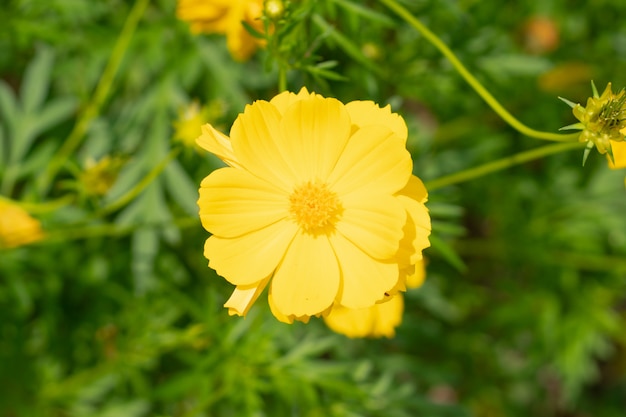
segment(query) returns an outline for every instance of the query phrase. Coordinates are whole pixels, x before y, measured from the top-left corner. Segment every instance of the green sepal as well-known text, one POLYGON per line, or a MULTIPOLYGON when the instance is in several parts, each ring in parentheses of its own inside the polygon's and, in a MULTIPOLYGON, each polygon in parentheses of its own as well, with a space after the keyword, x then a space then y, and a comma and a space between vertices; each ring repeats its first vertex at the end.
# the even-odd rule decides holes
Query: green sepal
POLYGON ((572 124, 559 128, 559 131, 564 130, 583 130, 584 128, 584 126, 581 122, 572 124))
POLYGON ((572 109, 576 107, 577 105, 577 103, 575 103, 569 100, 559 96, 558 99, 562 101, 572 108, 572 109))
POLYGON ((600 97, 597 89, 593 80, 591 80, 591 85, 593 93, 593 97, 595 98, 599 98, 600 97))
POLYGON ((584 151, 582 164, 583 168, 585 164, 591 150, 594 146, 594 143, 590 141, 588 141, 586 147, 584 151))

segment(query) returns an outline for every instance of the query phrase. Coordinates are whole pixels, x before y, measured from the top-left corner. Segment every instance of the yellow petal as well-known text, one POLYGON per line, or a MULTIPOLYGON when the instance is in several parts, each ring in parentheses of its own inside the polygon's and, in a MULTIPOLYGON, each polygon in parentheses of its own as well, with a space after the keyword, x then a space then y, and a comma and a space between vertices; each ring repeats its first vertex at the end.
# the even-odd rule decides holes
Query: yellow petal
POLYGON ((210 124, 206 124, 201 127, 202 134, 196 140, 197 145, 220 158, 224 162, 230 166, 240 168, 240 166, 234 153, 230 139, 225 135, 215 129, 210 124))
POLYGON ((340 274, 337 259, 326 235, 313 236, 305 233, 299 233, 293 240, 286 253, 282 263, 278 267, 272 280, 270 289, 275 309, 285 316, 292 316, 299 317, 319 314, 331 306, 338 292, 340 283, 340 274))
POLYGON ((199 20, 213 20, 224 16, 227 11, 225 8, 218 4, 195 0, 178 0, 176 11, 176 15, 178 19, 186 21, 199 20))
POLYGON ((377 104, 372 101, 354 101, 346 104, 346 109, 350 116, 351 120, 359 129, 369 125, 376 124, 385 126, 392 130, 405 144, 409 133, 408 132, 407 126, 403 118, 396 113, 392 113, 390 105, 380 108, 377 104))
POLYGON ((204 254, 209 261, 209 266, 219 274, 233 284, 246 286, 256 283, 272 273, 277 267, 285 253, 286 249, 296 233, 298 227, 292 222, 285 219, 259 230, 234 238, 221 238, 214 235, 206 240, 204 254))
POLYGON ((314 93, 309 93, 306 87, 302 87, 298 94, 293 93, 287 91, 279 94, 270 100, 270 103, 275 106, 278 111, 283 115, 289 107, 296 102, 301 100, 306 99, 315 95, 314 93))
MULTIPOLYGON (((241 17, 235 16, 238 19, 231 21, 227 30, 227 47, 232 57, 236 60, 241 62, 248 60, 258 47, 259 44, 256 38, 253 37, 241 23, 241 17)), ((263 33, 263 28, 256 25, 251 22, 247 22, 257 30, 263 33)))
POLYGON ((336 230, 370 256, 380 260, 387 260, 394 257, 399 247, 399 243, 403 236, 403 229, 406 219, 406 212, 396 197, 384 195, 379 195, 363 192, 355 193, 342 197, 344 209, 341 219, 336 225, 336 230))
POLYGON ((336 332, 352 338, 369 337, 394 337, 396 327, 401 324, 404 305, 402 294, 398 294, 387 301, 364 309, 350 309, 340 305, 334 306, 331 311, 324 319, 329 328, 336 332))
POLYGON ((417 288, 423 285, 425 278, 426 274, 425 265, 424 259, 418 261, 414 266, 414 271, 406 277, 406 284, 408 288, 417 288))
POLYGON ((352 243, 339 234, 336 234, 329 239, 339 261, 341 273, 341 285, 337 301, 342 305, 349 308, 365 308, 373 305, 384 298, 385 292, 394 287, 399 277, 398 264, 378 261, 366 254, 352 243))
POLYGON ((618 142, 619 141, 611 141, 611 146, 613 155, 614 163, 609 159, 609 167, 613 169, 619 169, 626 168, 626 142, 622 141, 618 142))
POLYGON ((221 237, 235 237, 258 230, 276 222, 288 216, 288 197, 271 184, 255 177, 246 171, 228 167, 219 169, 214 171, 202 181, 198 203, 200 210, 200 216, 203 226, 210 232, 221 237))
POLYGON ((422 259, 422 251, 431 245, 428 238, 431 232, 431 222, 428 210, 423 203, 427 200, 427 194, 422 182, 417 177, 412 176, 407 186, 400 191, 397 195, 399 200, 407 212, 407 223, 404 228, 404 235, 400 245, 399 262, 402 264, 414 264, 422 259))
POLYGON ((406 185, 412 171, 412 160, 402 141, 387 127, 379 125, 371 125, 357 131, 349 140, 328 181, 333 190, 340 195, 361 189, 366 188, 372 192, 379 191, 385 193, 395 193, 406 185))
POLYGON ((351 126, 349 117, 342 103, 335 99, 318 96, 313 96, 305 99, 298 100, 287 108, 281 122, 281 130, 284 141, 281 148, 285 150, 285 158, 291 162, 296 171, 297 179, 301 182, 317 178, 323 181, 330 173, 337 162, 349 138, 351 126))
POLYGON ((228 310, 229 315, 234 315, 245 316, 253 304, 262 292, 269 281, 270 276, 255 284, 248 286, 237 286, 229 299, 224 305, 228 310))
POLYGON ((294 185, 293 161, 285 157, 285 150, 281 148, 287 139, 282 138, 279 126, 281 115, 273 105, 266 101, 256 101, 251 105, 247 105, 243 113, 238 116, 231 129, 231 142, 238 162, 253 174, 274 184, 287 192, 291 192, 294 185))

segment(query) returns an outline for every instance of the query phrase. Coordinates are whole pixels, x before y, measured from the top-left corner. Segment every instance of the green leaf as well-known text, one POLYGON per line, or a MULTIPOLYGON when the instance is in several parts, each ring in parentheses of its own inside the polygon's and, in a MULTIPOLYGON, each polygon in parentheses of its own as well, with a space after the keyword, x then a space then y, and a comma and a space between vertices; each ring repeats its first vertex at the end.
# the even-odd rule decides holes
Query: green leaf
POLYGON ((258 31, 248 23, 247 22, 242 20, 241 23, 248 32, 249 34, 255 38, 263 40, 267 37, 262 33, 258 31))
POLYGON ((28 114, 36 112, 42 105, 48 92, 50 81, 50 75, 54 57, 52 49, 45 47, 40 47, 35 56, 26 70, 20 91, 20 98, 23 111, 28 114))
POLYGON ((72 97, 66 97, 64 98, 59 98, 49 102, 37 115, 35 131, 34 135, 36 135, 65 120, 71 116, 76 109, 78 104, 76 99, 72 97))
MULTIPOLYGON (((0 125, 4 125, 10 131, 12 131, 16 123, 18 110, 15 96, 12 90, 7 84, 0 80, 0 125)), ((10 132, 6 132, 10 135, 10 132)))
POLYGON ((198 212, 198 207, 196 203, 198 199, 198 189, 199 185, 195 184, 189 177, 177 160, 172 160, 163 172, 165 186, 168 192, 178 204, 187 213, 193 216, 197 216, 198 212))
POLYGON ((463 261, 453 248, 446 242, 435 235, 431 235, 429 239, 433 250, 437 251, 448 263, 460 272, 465 272, 467 269, 467 267, 463 261))

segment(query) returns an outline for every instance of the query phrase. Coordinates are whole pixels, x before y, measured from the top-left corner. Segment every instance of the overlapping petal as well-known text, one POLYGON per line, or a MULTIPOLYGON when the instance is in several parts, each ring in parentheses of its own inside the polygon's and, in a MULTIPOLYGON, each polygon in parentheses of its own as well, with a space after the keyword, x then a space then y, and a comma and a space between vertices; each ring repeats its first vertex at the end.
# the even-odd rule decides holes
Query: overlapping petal
POLYGON ((369 192, 394 193, 405 186, 411 174, 412 166, 410 155, 398 137, 387 127, 380 125, 372 125, 365 129, 361 129, 352 135, 335 166, 332 173, 328 178, 328 182, 340 196, 356 190, 368 190, 369 192))
POLYGON ((431 222, 428 210, 423 203, 427 200, 427 194, 426 189, 421 181, 416 176, 412 176, 406 186, 397 194, 399 200, 407 211, 407 225, 404 227, 415 228, 411 231, 405 231, 405 239, 408 235, 412 247, 409 264, 413 264, 422 259, 421 251, 430 246, 429 237, 431 230, 431 222))
POLYGON ((294 184, 293 161, 285 158, 286 151, 281 145, 289 139, 282 138, 280 126, 281 115, 273 105, 266 101, 257 101, 252 105, 246 106, 244 113, 239 115, 231 128, 231 141, 233 149, 239 163, 256 176, 277 185, 286 192, 290 192, 294 184))
POLYGON ((390 129, 403 141, 403 145, 405 144, 408 136, 408 128, 403 118, 394 112, 392 114, 390 104, 382 108, 372 101, 354 101, 346 104, 346 109, 350 116, 352 123, 359 128, 372 125, 380 125, 385 126, 390 129))
POLYGON ((330 237, 331 244, 339 261, 341 273, 341 286, 336 301, 346 307, 356 309, 368 307, 383 299, 386 292, 395 286, 399 276, 398 265, 392 262, 382 262, 372 258, 340 234, 335 234, 330 237))
POLYGON ((245 316, 253 304, 262 292, 269 281, 270 277, 268 276, 267 278, 255 284, 247 286, 237 286, 231 295, 231 296, 224 305, 228 310, 229 315, 234 315, 245 316))
POLYGON ((204 254, 206 258, 210 260, 209 266, 230 282, 236 285, 251 285, 272 274, 282 259, 288 246, 296 233, 297 227, 293 222, 286 220, 281 220, 262 229, 234 238, 224 238, 213 235, 206 240, 204 254))
POLYGON ((304 86, 297 94, 290 92, 286 91, 279 94, 270 100, 270 103, 275 106, 278 111, 283 115, 290 106, 296 102, 305 99, 312 97, 316 95, 315 93, 309 93, 307 89, 304 86))
POLYGON ((204 227, 210 232, 221 237, 235 237, 261 229, 288 216, 287 196, 273 185, 256 177, 248 172, 243 170, 228 167, 219 169, 214 171, 202 181, 198 203, 200 210, 200 218, 204 227))
POLYGON ((327 236, 323 235, 315 236, 301 232, 294 238, 286 252, 283 260, 277 269, 270 284, 273 302, 276 309, 285 316, 313 316, 321 313, 331 306, 340 286, 340 272, 338 262, 327 236))
POLYGON ((202 134, 196 140, 197 145, 209 152, 213 153, 225 163, 232 167, 241 168, 241 166, 238 162, 233 150, 231 141, 228 137, 214 128, 210 124, 206 124, 201 127, 202 134))
POLYGON ((387 195, 378 195, 365 192, 354 193, 342 197, 344 211, 341 219, 336 225, 336 230, 370 256, 376 259, 385 260, 392 258, 396 253, 403 235, 402 229, 406 219, 406 212, 397 198, 387 195))
POLYGON ((341 155, 349 138, 351 126, 349 117, 342 103, 337 100, 325 98, 318 96, 312 96, 305 99, 297 100, 287 108, 280 124, 283 142, 280 147, 285 150, 285 158, 293 164, 297 181, 302 182, 317 178, 323 180, 328 177, 341 155))

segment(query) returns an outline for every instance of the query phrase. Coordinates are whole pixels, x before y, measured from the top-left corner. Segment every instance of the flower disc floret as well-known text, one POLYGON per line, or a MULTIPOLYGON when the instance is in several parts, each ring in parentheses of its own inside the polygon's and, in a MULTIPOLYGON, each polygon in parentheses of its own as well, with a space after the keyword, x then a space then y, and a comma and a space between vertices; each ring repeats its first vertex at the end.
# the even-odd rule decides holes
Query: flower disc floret
POLYGON ((229 137, 205 124, 197 144, 219 157, 229 166, 214 171, 201 182, 199 203, 201 223, 213 235, 206 240, 204 253, 213 269, 236 287, 226 306, 231 314, 245 315, 265 287, 269 286, 268 299, 273 313, 280 321, 291 322, 325 314, 336 304, 350 308, 367 308, 406 287, 407 271, 421 259, 421 251, 429 245, 430 219, 425 205, 427 192, 419 179, 412 175, 412 162, 406 147, 406 126, 400 116, 371 102, 353 102, 345 105, 335 99, 320 96, 303 89, 297 94, 285 92, 268 102, 260 100, 246 107, 234 123, 229 137))
POLYGON ((327 184, 316 181, 308 181, 303 184, 296 187, 289 198, 290 206, 290 212, 293 216, 297 224, 305 231, 311 233, 315 233, 335 225, 342 210, 341 204, 336 194, 328 188, 327 184))

